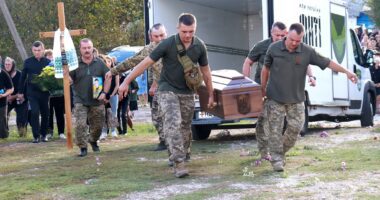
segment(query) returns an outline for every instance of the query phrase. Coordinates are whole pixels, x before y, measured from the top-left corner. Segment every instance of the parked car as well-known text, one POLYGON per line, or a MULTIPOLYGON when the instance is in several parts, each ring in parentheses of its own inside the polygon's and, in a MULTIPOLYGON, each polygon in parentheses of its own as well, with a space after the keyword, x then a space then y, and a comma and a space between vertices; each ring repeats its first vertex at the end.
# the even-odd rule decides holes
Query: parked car
POLYGON ((116 57, 116 63, 117 63, 121 62, 130 57, 134 55, 138 52, 144 47, 142 46, 136 46, 122 45, 124 46, 120 46, 113 49, 109 52, 106 54, 113 57, 116 57))

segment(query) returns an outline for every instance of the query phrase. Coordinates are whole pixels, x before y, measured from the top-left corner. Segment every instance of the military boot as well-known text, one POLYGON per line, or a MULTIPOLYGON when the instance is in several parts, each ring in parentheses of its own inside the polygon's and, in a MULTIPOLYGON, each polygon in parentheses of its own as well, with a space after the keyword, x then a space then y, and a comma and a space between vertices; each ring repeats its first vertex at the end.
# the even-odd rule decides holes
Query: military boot
POLYGON ((185 162, 189 162, 191 158, 190 155, 190 153, 186 153, 185 162))
POLYGON ((167 148, 164 141, 160 141, 160 142, 154 150, 155 151, 160 151, 168 149, 167 148))
POLYGON ((284 168, 283 161, 276 161, 271 163, 274 171, 279 172, 283 172, 284 170, 284 168))
POLYGON ((83 157, 87 156, 87 148, 80 148, 80 153, 78 155, 79 157, 83 157))
POLYGON ((97 142, 90 142, 93 152, 100 152, 100 149, 98 145, 97 146, 97 142))
POLYGON ((189 176, 189 172, 188 171, 185 167, 185 163, 183 162, 176 162, 174 168, 175 171, 174 172, 175 177, 179 178, 183 178, 184 177, 189 176))

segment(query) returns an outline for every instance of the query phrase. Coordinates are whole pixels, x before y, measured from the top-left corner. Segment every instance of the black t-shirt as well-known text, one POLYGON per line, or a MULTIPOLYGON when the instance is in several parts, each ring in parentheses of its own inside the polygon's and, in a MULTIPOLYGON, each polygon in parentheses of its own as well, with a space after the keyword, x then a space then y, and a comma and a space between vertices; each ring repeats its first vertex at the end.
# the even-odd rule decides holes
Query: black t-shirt
MULTIPOLYGON (((4 94, 5 92, 13 87, 12 81, 10 77, 7 72, 6 72, 2 70, 0 72, 0 94, 4 94)), ((7 101, 5 100, 8 98, 4 97, 2 98, 0 98, 0 107, 2 107, 6 106, 7 101)))

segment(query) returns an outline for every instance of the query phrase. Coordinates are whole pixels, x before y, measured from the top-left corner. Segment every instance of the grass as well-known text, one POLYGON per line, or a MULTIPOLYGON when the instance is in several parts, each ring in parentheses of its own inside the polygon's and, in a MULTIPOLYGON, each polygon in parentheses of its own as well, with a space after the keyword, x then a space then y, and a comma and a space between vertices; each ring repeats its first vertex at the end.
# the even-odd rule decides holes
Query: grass
MULTIPOLYGON (((84 158, 77 157, 78 147, 68 151, 64 141, 55 138, 48 143, 31 144, 31 134, 25 139, 19 139, 16 132, 12 131, 9 139, 0 141, 0 199, 127 199, 125 195, 139 192, 146 193, 155 189, 184 184, 194 186, 202 184, 207 185, 190 192, 180 192, 169 195, 164 199, 201 199, 214 198, 225 195, 238 195, 242 199, 250 199, 254 197, 258 199, 295 198, 304 197, 311 194, 304 191, 296 191, 300 188, 311 187, 318 182, 325 182, 344 181, 354 179, 364 172, 373 172, 378 170, 378 161, 380 157, 379 141, 371 139, 363 141, 352 141, 324 150, 312 144, 301 141, 287 155, 286 171, 282 173, 273 172, 269 163, 264 161, 260 167, 254 166, 254 161, 258 156, 239 156, 241 149, 256 150, 256 142, 251 137, 244 135, 243 137, 235 136, 230 139, 222 140, 215 138, 203 141, 194 141, 192 148, 192 159, 188 166, 191 176, 185 179, 176 179, 172 174, 172 169, 167 166, 167 151, 156 152, 152 151, 158 143, 157 134, 151 124, 135 124, 135 132, 129 132, 127 136, 122 136, 117 139, 110 139, 100 143, 101 153, 94 153, 90 150, 89 155, 84 158), (289 190, 284 194, 275 193, 273 189, 280 182, 288 182, 301 174, 309 174, 313 176, 298 181, 294 191, 289 190), (249 189, 230 186, 234 184, 241 184, 249 189), (346 169, 342 170, 341 165, 342 161, 346 162, 346 169), (259 185, 263 189, 256 189, 259 185)), ((356 197, 360 199, 375 199, 377 194, 366 194, 366 191, 359 191, 356 197)), ((379 180, 371 180, 373 185, 379 184, 379 180)), ((343 130, 339 135, 344 135, 343 130)))

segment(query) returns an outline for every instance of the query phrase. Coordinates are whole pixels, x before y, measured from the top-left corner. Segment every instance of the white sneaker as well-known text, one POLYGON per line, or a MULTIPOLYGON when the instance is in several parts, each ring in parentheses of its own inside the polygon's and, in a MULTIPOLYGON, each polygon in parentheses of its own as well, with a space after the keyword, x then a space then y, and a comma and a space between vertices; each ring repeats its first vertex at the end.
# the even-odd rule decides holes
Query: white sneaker
POLYGON ((59 138, 62 139, 66 139, 66 138, 65 134, 61 133, 60 135, 59 133, 59 138))
POLYGON ((115 130, 114 131, 113 130, 111 134, 112 136, 113 137, 118 137, 118 135, 115 130))
POLYGON ((107 134, 103 132, 100 137, 99 140, 105 140, 107 136, 107 134))

